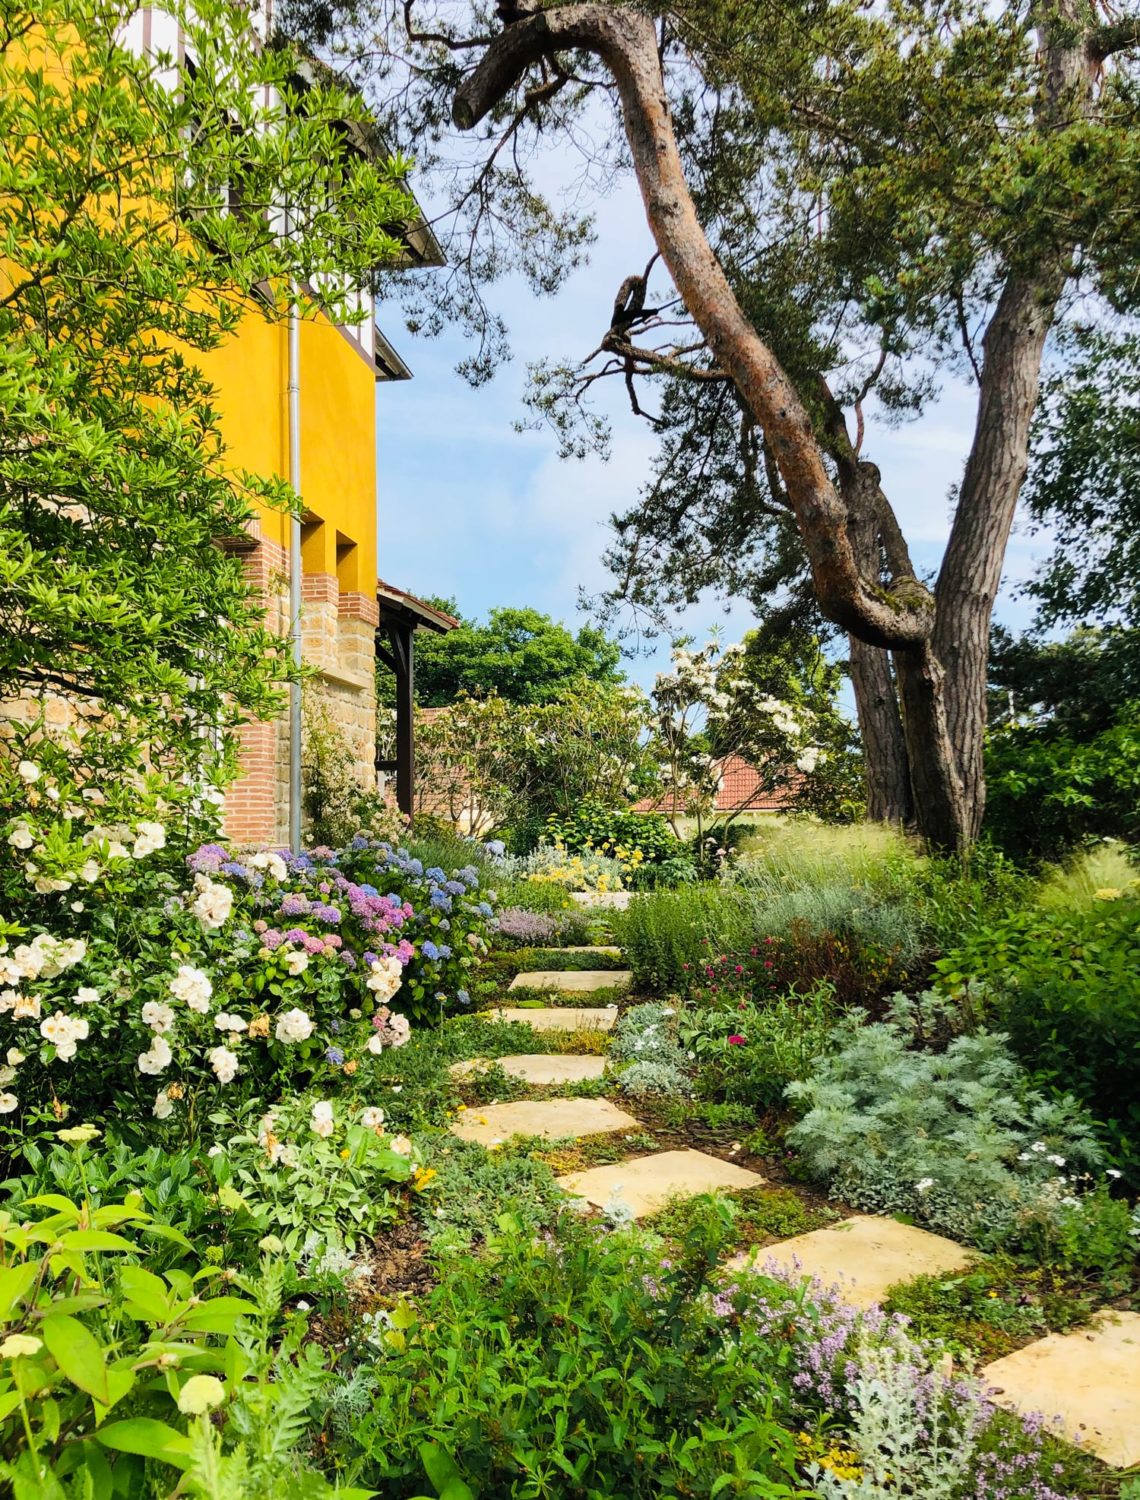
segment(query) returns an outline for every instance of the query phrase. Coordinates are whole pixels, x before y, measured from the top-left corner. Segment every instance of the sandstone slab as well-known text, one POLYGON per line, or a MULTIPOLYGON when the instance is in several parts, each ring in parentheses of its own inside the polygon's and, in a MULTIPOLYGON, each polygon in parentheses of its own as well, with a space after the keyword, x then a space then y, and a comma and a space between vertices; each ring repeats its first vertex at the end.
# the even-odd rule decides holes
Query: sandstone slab
POLYGON ((589 945, 567 945, 554 949, 538 947, 537 951, 548 952, 573 953, 587 953, 603 955, 613 957, 621 957, 622 950, 618 945, 589 945))
POLYGON ((527 988, 571 992, 585 992, 628 985, 632 976, 629 970, 613 969, 603 970, 544 970, 519 973, 511 980, 510 989, 527 988))
POLYGON ((571 892, 571 898, 577 905, 590 908, 626 909, 630 902, 632 893, 628 891, 612 891, 608 892, 590 891, 571 892))
POLYGON ((640 1122, 605 1099, 555 1099, 539 1101, 519 1101, 468 1109, 450 1127, 452 1133, 462 1139, 488 1145, 501 1143, 515 1135, 540 1136, 546 1139, 587 1136, 624 1130, 640 1131, 640 1122))
POLYGON ((734 1258, 729 1264, 735 1269, 751 1265, 760 1270, 771 1261, 781 1270, 819 1279, 826 1288, 835 1288, 845 1301, 863 1309, 882 1301, 892 1286, 924 1275, 947 1274, 965 1269, 977 1258, 975 1253, 948 1239, 889 1218, 874 1216, 855 1216, 836 1225, 801 1235, 734 1258))
POLYGON ((604 1207, 614 1201, 624 1204, 639 1218, 653 1213, 674 1196, 692 1196, 717 1190, 738 1191, 761 1185, 764 1179, 757 1174, 696 1150, 674 1150, 633 1158, 619 1164, 603 1166, 569 1174, 557 1180, 561 1187, 599 1207, 604 1207))
POLYGON ((523 1081, 538 1085, 562 1084, 601 1078, 605 1073, 606 1059, 601 1056, 582 1054, 522 1054, 502 1057, 494 1060, 481 1059, 453 1064, 449 1070, 455 1077, 465 1077, 477 1072, 485 1071, 497 1062, 504 1072, 523 1081))
POLYGON ((980 1374, 997 1390, 996 1401, 1023 1414, 1037 1413, 1060 1420, 1060 1434, 1075 1441, 1113 1467, 1124 1468, 1140 1464, 1140 1312, 1104 1312, 1088 1326, 1069 1333, 1049 1335, 985 1367, 980 1374))
POLYGON ((613 1029, 617 1016, 617 1007, 511 1007, 501 1008, 491 1013, 493 1019, 509 1022, 523 1022, 539 1032, 584 1030, 607 1031, 613 1029))

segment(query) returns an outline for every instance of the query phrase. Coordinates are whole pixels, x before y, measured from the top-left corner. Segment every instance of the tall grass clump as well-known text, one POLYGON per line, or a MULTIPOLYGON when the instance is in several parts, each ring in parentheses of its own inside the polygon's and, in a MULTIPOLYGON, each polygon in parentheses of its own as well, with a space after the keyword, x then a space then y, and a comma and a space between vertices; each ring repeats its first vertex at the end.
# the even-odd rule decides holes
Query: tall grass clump
POLYGON ((1097 901, 1105 899, 1097 893, 1110 890, 1125 891, 1140 878, 1140 870, 1125 845, 1111 839, 1074 856, 1063 864, 1046 867, 1033 893, 1034 904, 1046 910, 1061 911, 1092 907, 1097 901))

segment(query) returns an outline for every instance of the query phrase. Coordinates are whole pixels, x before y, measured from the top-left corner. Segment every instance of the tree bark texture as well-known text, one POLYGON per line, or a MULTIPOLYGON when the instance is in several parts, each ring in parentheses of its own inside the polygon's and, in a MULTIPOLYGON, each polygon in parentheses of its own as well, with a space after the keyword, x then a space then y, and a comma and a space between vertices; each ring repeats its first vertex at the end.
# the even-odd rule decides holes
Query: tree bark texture
MULTIPOLYGON (((1031 274, 1010 273, 986 333, 975 435, 943 564, 933 595, 916 577, 896 518, 872 465, 860 463, 848 444, 829 449, 840 470, 837 489, 805 405, 790 378, 744 314, 698 220, 673 132, 652 18, 626 5, 582 3, 539 12, 505 27, 457 91, 452 114, 459 128, 471 129, 517 84, 530 66, 561 51, 581 49, 595 54, 609 69, 620 96, 624 125, 648 222, 678 292, 721 368, 728 372, 770 446, 805 546, 817 599, 825 615, 848 632, 861 731, 871 772, 868 811, 889 821, 907 822, 913 810, 921 834, 933 848, 961 849, 977 838, 984 808, 983 742, 989 628, 1017 498, 1026 471, 1030 421, 1036 403, 1044 344, 1068 273, 1070 254, 1062 248, 1031 274), (897 699, 887 652, 893 652, 897 699)), ((1088 103, 1090 65, 1078 0, 1058 0, 1041 30, 1042 118, 1062 120, 1088 103)))

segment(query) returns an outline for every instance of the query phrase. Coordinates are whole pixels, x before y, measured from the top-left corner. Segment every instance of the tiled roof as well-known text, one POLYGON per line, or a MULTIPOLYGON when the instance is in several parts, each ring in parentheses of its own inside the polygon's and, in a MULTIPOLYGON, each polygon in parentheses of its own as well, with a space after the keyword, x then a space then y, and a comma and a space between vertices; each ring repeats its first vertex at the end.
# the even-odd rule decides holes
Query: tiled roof
MULTIPOLYGON (((786 810, 793 806, 802 777, 798 771, 791 771, 786 784, 771 790, 764 789, 760 773, 740 755, 733 754, 725 758, 721 765, 721 774, 714 806, 716 814, 743 811, 778 812, 786 810)), ((644 798, 635 805, 634 810, 643 812, 670 811, 670 795, 665 794, 658 798, 644 798)))

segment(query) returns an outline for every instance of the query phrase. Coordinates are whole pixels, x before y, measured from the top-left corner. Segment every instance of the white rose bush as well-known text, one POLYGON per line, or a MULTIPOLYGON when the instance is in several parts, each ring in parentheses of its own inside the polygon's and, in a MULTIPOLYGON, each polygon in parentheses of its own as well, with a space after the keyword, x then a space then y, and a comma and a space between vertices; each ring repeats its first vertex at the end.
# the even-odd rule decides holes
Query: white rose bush
POLYGON ((479 892, 479 871, 471 866, 449 875, 385 844, 360 838, 346 851, 236 853, 218 843, 200 844, 187 856, 184 834, 167 828, 158 805, 131 821, 108 822, 100 796, 68 785, 56 768, 26 759, 7 771, 14 807, 0 827, 2 870, 0 921, 0 1131, 22 1137, 30 1130, 115 1109, 139 1131, 195 1140, 213 1109, 233 1113, 252 1100, 272 1101, 323 1089, 366 1089, 369 1068, 381 1053, 407 1043, 414 1023, 432 1023, 469 1005, 468 978, 485 953, 495 911, 479 892))

